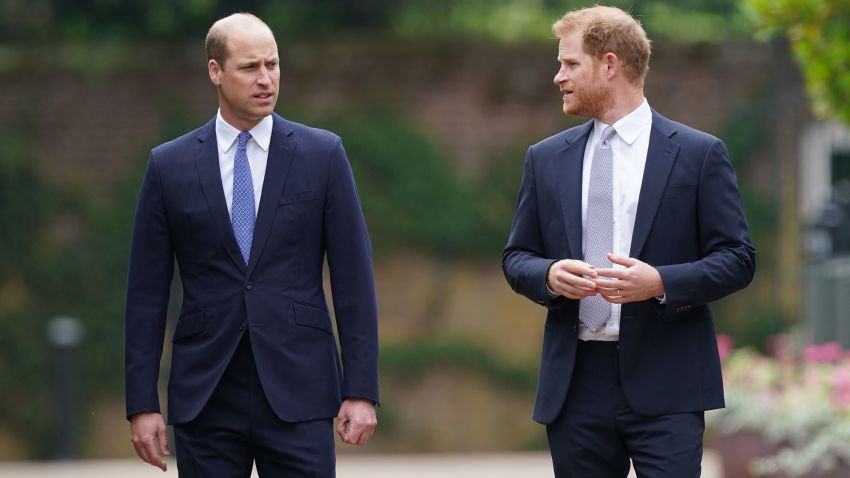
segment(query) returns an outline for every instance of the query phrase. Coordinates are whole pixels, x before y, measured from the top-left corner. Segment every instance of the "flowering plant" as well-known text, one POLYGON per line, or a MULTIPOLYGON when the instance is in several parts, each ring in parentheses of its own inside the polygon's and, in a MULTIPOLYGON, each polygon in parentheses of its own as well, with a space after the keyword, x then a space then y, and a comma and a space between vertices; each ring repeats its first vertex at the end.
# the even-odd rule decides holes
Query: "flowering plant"
POLYGON ((717 337, 721 355, 727 408, 707 413, 707 425, 727 437, 739 432, 755 433, 770 446, 771 451, 749 463, 750 471, 757 476, 820 476, 813 473, 827 473, 838 468, 850 466, 850 355, 835 342, 818 345, 802 346, 793 335, 776 336, 770 342, 771 356, 765 356, 748 349, 733 350, 731 340, 724 336, 717 337))

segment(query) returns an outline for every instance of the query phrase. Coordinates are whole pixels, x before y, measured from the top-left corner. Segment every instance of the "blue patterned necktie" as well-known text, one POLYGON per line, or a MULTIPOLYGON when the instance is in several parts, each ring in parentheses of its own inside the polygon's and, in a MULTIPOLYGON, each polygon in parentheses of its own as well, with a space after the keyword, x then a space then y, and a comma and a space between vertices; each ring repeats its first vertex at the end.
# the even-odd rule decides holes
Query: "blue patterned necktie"
MULTIPOLYGON (((597 267, 611 267, 606 254, 613 251, 613 202, 612 198, 613 166, 613 155, 609 140, 616 132, 612 126, 607 126, 603 132, 594 152, 588 189, 587 209, 584 233, 584 261, 597 267)), ((599 294, 581 300, 579 314, 581 322, 595 332, 611 317, 611 304, 603 299, 599 294)))
POLYGON ((247 144, 251 137, 249 132, 239 132, 238 143, 234 158, 233 187, 231 220, 235 237, 246 265, 248 264, 252 243, 256 216, 254 190, 250 166, 247 155, 247 144))

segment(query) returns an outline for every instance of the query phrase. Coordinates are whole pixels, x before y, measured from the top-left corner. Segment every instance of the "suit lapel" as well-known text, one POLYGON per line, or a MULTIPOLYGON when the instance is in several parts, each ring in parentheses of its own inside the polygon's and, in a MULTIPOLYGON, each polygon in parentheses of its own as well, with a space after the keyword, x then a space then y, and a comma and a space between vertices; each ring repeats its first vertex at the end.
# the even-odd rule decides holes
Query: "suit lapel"
POLYGON ((247 272, 248 277, 256 266, 271 229, 274 218, 289 171, 297 144, 291 136, 293 131, 287 126, 285 120, 274 113, 274 125, 269 148, 267 164, 256 222, 247 272))
POLYGON ((653 223, 671 170, 679 150, 679 145, 669 138, 677 131, 674 124, 654 111, 653 112, 653 119, 645 168, 637 210, 629 256, 636 258, 640 256, 653 223))
POLYGON ((582 242, 582 182, 584 151, 593 124, 592 120, 578 128, 564 139, 567 144, 565 148, 559 151, 559 157, 557 163, 557 173, 554 178, 558 188, 565 227, 570 257, 576 259, 583 259, 582 242))
POLYGON ((231 258, 244 273, 246 268, 234 236, 222 185, 215 131, 215 119, 212 119, 199 133, 199 143, 195 151, 195 159, 201 181, 203 191, 217 231, 224 246, 231 258))

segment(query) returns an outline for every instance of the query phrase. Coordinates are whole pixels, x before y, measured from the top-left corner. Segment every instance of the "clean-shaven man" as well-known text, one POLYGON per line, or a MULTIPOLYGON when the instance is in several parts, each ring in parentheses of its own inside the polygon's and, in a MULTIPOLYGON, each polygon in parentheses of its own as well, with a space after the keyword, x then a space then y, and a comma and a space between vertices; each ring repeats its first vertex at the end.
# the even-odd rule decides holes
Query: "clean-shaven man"
POLYGON ((126 402, 133 446, 142 460, 166 470, 161 454, 170 454, 157 393, 157 383, 173 264, 177 263, 183 289, 182 310, 174 332, 168 393, 168 419, 174 426, 179 476, 195 478, 249 478, 254 463, 261 477, 331 477, 335 475, 334 426, 345 443, 364 444, 375 430, 378 395, 377 312, 369 241, 352 173, 338 135, 292 122, 272 113, 279 94, 280 69, 277 45, 269 26, 251 14, 234 14, 213 24, 206 39, 209 76, 218 93, 219 113, 204 126, 152 150, 138 200, 131 251, 126 310, 126 402), (341 363, 321 280, 325 256, 330 274, 341 355, 341 363))

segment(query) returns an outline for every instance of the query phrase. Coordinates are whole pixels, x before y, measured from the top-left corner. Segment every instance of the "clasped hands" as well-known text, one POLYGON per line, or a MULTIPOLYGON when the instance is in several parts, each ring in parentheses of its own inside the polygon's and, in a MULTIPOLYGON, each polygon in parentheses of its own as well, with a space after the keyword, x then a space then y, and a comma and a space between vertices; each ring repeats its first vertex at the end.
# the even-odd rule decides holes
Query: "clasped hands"
POLYGON ((573 299, 580 299, 598 294, 610 303, 621 304, 644 300, 664 294, 664 286, 659 272, 652 266, 637 259, 619 256, 609 253, 607 258, 614 264, 624 266, 620 268, 603 268, 578 260, 566 259, 555 262, 550 268, 548 274, 548 285, 555 293, 573 299))

